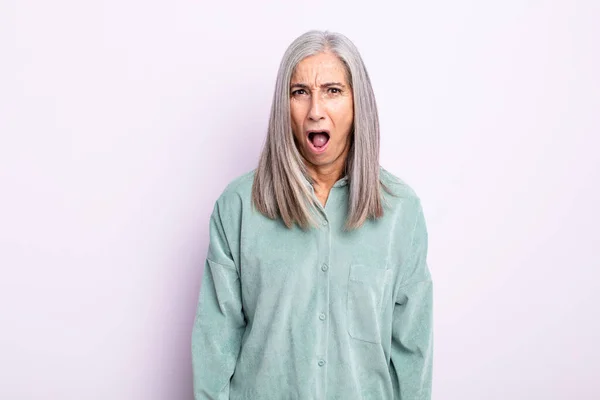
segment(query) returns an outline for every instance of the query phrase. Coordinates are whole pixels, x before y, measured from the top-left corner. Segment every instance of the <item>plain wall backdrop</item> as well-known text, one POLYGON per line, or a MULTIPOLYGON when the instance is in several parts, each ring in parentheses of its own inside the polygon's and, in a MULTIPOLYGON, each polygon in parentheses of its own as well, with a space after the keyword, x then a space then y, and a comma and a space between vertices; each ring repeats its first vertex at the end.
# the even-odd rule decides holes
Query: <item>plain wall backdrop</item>
POLYGON ((594 0, 409 2, 375 1, 171 1, 109 0, 101 2, 2 0, 0 12, 0 399, 191 400, 190 337, 207 248, 208 218, 215 200, 229 181, 255 167, 263 143, 278 65, 288 43, 308 29, 328 29, 346 34, 360 49, 372 80, 380 111, 383 166, 409 183, 423 200, 430 236, 429 262, 435 286, 434 400, 600 399, 600 232, 600 24, 600 2, 594 0))

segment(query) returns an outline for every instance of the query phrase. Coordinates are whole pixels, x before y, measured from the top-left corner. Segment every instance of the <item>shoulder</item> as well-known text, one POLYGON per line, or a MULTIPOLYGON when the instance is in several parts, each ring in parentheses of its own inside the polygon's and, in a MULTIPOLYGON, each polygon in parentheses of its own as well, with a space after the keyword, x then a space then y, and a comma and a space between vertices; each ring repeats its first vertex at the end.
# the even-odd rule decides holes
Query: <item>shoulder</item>
POLYGON ((412 187, 405 181, 382 167, 380 167, 380 181, 384 187, 384 191, 389 193, 394 197, 402 201, 406 201, 411 202, 420 203, 420 198, 412 187))
POLYGON ((236 177, 229 182, 221 194, 219 198, 225 198, 233 196, 245 196, 251 194, 253 182, 254 182, 255 170, 251 170, 241 175, 236 177))
POLYGON ((252 170, 236 177, 227 183, 225 187, 219 195, 216 201, 216 207, 225 209, 232 211, 235 209, 239 209, 245 203, 249 203, 251 196, 253 183, 255 174, 255 170, 252 170))
POLYGON ((423 209, 421 199, 415 191, 410 185, 400 178, 382 168, 380 170, 380 181, 387 189, 383 189, 384 195, 384 206, 388 213, 388 217, 394 219, 399 227, 403 237, 402 241, 410 253, 415 247, 424 248, 426 252, 428 237, 427 225, 423 209))
POLYGON ((390 217, 396 219, 400 219, 407 229, 415 225, 418 220, 423 218, 423 212, 421 199, 414 189, 404 180, 380 166, 380 181, 383 186, 382 190, 384 207, 390 217))

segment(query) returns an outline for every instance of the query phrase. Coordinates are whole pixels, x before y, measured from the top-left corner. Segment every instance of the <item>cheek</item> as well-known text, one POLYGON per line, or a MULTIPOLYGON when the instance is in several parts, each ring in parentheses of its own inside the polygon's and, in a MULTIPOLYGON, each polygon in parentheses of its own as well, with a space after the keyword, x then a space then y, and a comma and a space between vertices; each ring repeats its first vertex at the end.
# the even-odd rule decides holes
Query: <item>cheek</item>
POLYGON ((354 98, 350 97, 347 99, 346 110, 346 114, 350 125, 352 125, 354 118, 354 106, 353 99, 354 98))
POLYGON ((304 120, 304 113, 302 105, 297 102, 294 102, 290 104, 290 114, 292 122, 292 124, 297 125, 301 125, 303 120, 304 120))
POLYGON ((299 104, 295 104, 291 103, 290 106, 290 115, 293 134, 297 138, 301 137, 302 127, 302 120, 303 122, 302 114, 302 110, 299 104))
POLYGON ((331 110, 335 116, 336 124, 339 129, 347 130, 351 128, 354 119, 353 106, 351 102, 342 102, 344 103, 337 104, 335 108, 331 110))

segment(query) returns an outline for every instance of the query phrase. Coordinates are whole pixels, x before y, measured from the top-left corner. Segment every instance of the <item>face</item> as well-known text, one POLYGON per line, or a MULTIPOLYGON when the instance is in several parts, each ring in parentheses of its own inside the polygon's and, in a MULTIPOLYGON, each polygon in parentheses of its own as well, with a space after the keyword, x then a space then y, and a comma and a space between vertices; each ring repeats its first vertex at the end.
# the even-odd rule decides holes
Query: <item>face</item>
POLYGON ((353 92, 347 80, 345 67, 338 57, 330 53, 321 53, 306 58, 297 65, 290 83, 290 107, 292 127, 296 144, 309 169, 313 167, 321 168, 329 166, 343 168, 350 146, 350 135, 353 123, 353 92))

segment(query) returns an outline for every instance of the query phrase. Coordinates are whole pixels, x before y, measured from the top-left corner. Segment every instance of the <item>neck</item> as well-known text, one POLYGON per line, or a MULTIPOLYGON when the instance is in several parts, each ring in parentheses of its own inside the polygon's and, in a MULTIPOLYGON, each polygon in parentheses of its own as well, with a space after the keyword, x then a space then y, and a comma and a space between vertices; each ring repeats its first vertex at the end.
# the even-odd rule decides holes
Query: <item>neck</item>
POLYGON ((324 193, 328 193, 335 183, 344 176, 347 157, 347 154, 344 154, 332 163, 325 165, 315 165, 306 163, 306 169, 313 181, 313 186, 317 192, 324 193))
POLYGON ((341 155, 331 163, 324 165, 317 165, 309 163, 306 159, 304 160, 307 171, 313 181, 313 187, 316 195, 319 200, 324 206, 327 200, 330 190, 339 179, 342 178, 345 172, 346 164, 349 153, 349 145, 347 145, 341 155))

